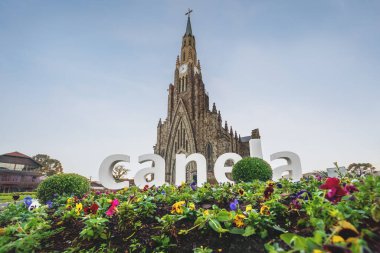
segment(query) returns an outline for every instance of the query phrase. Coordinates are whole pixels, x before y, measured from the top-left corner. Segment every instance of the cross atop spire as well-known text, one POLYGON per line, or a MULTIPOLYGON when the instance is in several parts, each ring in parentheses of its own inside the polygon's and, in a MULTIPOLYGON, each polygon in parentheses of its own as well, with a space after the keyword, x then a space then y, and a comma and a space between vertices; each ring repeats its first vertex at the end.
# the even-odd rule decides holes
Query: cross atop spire
POLYGON ((189 7, 188 12, 187 12, 184 14, 188 16, 186 31, 185 35, 192 35, 192 31, 190 19, 190 15, 193 10, 192 11, 189 7))
POLYGON ((193 10, 192 11, 189 7, 188 10, 189 11, 184 14, 189 16, 187 17, 190 17, 190 15, 193 10))

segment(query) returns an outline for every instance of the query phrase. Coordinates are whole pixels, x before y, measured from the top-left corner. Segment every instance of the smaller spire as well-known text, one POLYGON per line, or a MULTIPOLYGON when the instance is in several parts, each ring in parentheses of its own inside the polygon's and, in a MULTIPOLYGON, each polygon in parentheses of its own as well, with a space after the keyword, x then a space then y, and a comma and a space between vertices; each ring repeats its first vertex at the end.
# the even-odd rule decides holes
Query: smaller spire
POLYGON ((213 103, 212 113, 217 113, 217 111, 215 103, 213 103))
POLYGON ((234 134, 236 140, 237 139, 238 139, 237 133, 235 129, 235 136, 234 134))
POLYGON ((178 67, 180 65, 179 56, 177 54, 176 65, 178 67))
POLYGON ((221 124, 222 120, 220 110, 218 112, 218 120, 221 124))
POLYGON ((162 123, 161 118, 160 118, 158 123, 158 127, 161 127, 162 123))
POLYGON ((233 136, 233 129, 231 125, 230 128, 230 135, 233 136))
POLYGON ((228 130, 228 125, 226 120, 225 123, 225 127, 224 127, 227 132, 228 130))
POLYGON ((241 137, 239 133, 239 142, 241 142, 241 137))

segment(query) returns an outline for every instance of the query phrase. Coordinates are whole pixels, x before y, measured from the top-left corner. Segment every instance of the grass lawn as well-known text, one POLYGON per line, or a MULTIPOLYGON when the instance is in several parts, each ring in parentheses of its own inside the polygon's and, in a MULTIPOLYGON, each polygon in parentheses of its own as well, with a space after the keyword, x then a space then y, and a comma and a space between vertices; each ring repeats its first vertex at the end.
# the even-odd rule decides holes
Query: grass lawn
POLYGON ((22 200, 27 196, 31 196, 29 197, 35 198, 35 192, 19 192, 15 193, 0 193, 0 203, 13 202, 13 195, 18 195, 21 197, 17 200, 22 200))

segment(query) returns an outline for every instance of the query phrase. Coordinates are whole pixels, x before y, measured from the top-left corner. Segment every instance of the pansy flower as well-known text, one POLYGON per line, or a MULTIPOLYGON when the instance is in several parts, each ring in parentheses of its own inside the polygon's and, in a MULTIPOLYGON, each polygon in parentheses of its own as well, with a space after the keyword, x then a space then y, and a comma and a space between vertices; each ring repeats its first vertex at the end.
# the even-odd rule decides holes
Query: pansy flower
POLYGON ((264 205, 260 208, 260 214, 263 215, 270 215, 270 211, 268 206, 264 205))
POLYGON ((47 205, 49 209, 53 207, 53 202, 50 200, 49 199, 46 203, 46 205, 47 205))
POLYGON ((274 182, 272 181, 268 181, 267 184, 267 186, 265 190, 264 191, 264 198, 266 199, 270 198, 270 197, 274 191, 274 182))
POLYGON ((197 183, 196 182, 192 182, 190 185, 191 188, 194 192, 197 188, 197 183))
POLYGON ((244 219, 246 218, 245 215, 241 214, 237 214, 236 216, 235 214, 234 220, 234 224, 239 228, 244 226, 244 219))
POLYGON ((239 203, 237 199, 234 200, 234 201, 230 203, 230 208, 232 211, 236 211, 239 205, 239 203))
POLYGON ((171 213, 174 214, 183 214, 183 206, 187 203, 184 201, 179 201, 172 205, 172 208, 171 213))
POLYGON ((77 203, 75 209, 76 214, 79 215, 82 210, 83 210, 83 206, 82 203, 77 203))
POLYGON ((355 192, 359 191, 356 187, 355 185, 350 184, 346 184, 344 188, 345 191, 350 193, 351 194, 355 192))
POLYGON ((29 208, 29 207, 32 203, 32 197, 28 196, 24 198, 24 203, 27 208, 29 208))
POLYGON ((340 201, 342 197, 346 195, 348 193, 347 192, 340 184, 340 180, 337 178, 327 178, 325 183, 320 186, 320 189, 324 189, 328 190, 327 195, 326 193, 326 198, 330 201, 334 203, 336 203, 340 201))
POLYGON ((119 200, 117 199, 115 199, 111 201, 111 205, 107 211, 106 210, 106 215, 109 216, 111 216, 117 212, 117 208, 116 208, 119 204, 119 200))

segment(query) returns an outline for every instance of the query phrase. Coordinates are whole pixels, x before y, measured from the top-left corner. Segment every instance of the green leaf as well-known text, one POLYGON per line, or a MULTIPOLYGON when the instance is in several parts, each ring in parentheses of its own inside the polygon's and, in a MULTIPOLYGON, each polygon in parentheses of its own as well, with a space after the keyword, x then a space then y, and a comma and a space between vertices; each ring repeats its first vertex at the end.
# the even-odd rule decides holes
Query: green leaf
POLYGON ((293 238, 296 237, 297 237, 297 235, 292 233, 284 233, 286 234, 281 234, 280 237, 284 242, 290 246, 292 245, 293 238))
POLYGON ((87 235, 91 237, 94 235, 94 231, 92 229, 88 229, 87 231, 87 235))
POLYGON ((232 217, 228 211, 224 210, 221 211, 217 214, 216 219, 221 222, 223 222, 231 220, 231 216, 232 217))
POLYGON ((222 227, 218 220, 214 219, 210 219, 208 224, 209 224, 212 229, 219 233, 223 233, 229 231, 223 228, 222 227))
POLYGON ((371 209, 371 215, 373 220, 377 222, 380 222, 380 206, 376 204, 374 204, 374 205, 371 209))
POLYGON ((280 225, 274 225, 273 228, 274 229, 281 232, 286 233, 287 233, 287 231, 279 226, 280 225))
POLYGON ((243 229, 234 227, 232 228, 228 231, 232 234, 237 234, 241 235, 245 233, 245 229, 243 229))
POLYGON ((247 237, 251 235, 255 234, 256 231, 255 230, 252 226, 247 226, 244 233, 245 234, 241 234, 246 237, 247 237))
POLYGON ((306 239, 304 237, 298 236, 293 239, 294 241, 294 249, 298 250, 302 250, 306 249, 306 239))
POLYGON ((104 233, 103 232, 100 236, 100 238, 104 239, 105 241, 107 239, 107 235, 104 233))

